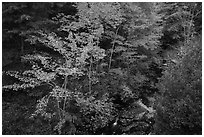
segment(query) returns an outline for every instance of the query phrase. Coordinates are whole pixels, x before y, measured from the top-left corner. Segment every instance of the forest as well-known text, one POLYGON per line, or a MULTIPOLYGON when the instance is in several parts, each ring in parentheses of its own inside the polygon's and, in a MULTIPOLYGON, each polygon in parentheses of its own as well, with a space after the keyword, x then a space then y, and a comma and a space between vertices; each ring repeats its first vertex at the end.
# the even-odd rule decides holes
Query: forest
POLYGON ((2 135, 9 135, 202 135, 202 2, 197 2, 2 2, 2 135))

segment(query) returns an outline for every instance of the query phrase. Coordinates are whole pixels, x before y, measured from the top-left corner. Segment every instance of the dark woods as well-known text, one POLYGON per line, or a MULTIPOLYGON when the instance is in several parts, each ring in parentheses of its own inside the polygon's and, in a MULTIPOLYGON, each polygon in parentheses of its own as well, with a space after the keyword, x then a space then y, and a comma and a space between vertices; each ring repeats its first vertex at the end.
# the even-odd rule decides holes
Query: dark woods
POLYGON ((90 135, 146 135, 198 134, 202 134, 202 80, 201 76, 202 70, 202 44, 201 40, 202 34, 202 4, 189 2, 157 3, 115 3, 60 3, 56 2, 42 3, 19 3, 2 3, 2 51, 2 77, 3 81, 2 94, 2 134, 39 134, 90 135))

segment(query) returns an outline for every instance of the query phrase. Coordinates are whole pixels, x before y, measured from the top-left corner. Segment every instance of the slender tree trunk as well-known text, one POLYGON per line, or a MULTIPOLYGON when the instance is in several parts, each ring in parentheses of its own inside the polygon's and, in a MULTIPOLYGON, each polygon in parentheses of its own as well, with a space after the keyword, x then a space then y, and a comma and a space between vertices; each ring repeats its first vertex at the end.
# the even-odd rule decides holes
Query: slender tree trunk
POLYGON ((114 50, 116 37, 118 33, 119 27, 118 27, 116 31, 113 43, 112 47, 111 52, 109 63, 109 67, 108 72, 110 70, 111 66, 112 58, 114 50))
MULTIPOLYGON (((64 89, 66 92, 67 88, 67 75, 65 76, 64 85, 64 89)), ((67 96, 65 96, 63 107, 63 111, 65 111, 66 106, 67 96)))
POLYGON ((91 92, 92 88, 91 76, 92 74, 92 61, 93 63, 92 56, 90 62, 89 75, 89 92, 91 92))

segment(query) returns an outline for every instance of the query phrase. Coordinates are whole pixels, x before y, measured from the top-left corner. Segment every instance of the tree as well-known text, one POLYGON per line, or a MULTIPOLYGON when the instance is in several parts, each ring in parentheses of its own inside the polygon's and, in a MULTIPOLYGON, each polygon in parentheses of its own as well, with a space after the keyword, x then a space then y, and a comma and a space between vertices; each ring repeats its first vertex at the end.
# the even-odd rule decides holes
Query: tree
POLYGON ((63 23, 60 26, 59 31, 63 31, 63 33, 67 33, 68 36, 64 37, 59 37, 56 33, 43 30, 35 30, 31 29, 25 33, 28 34, 27 41, 30 41, 32 44, 41 43, 52 50, 57 52, 62 57, 59 59, 53 59, 53 56, 42 52, 26 55, 22 57, 23 61, 31 63, 32 69, 21 72, 15 71, 7 71, 6 73, 20 80, 22 83, 4 86, 4 89, 12 89, 16 90, 30 88, 34 88, 43 84, 49 85, 51 89, 50 93, 42 98, 37 105, 37 109, 35 113, 50 119, 59 119, 58 123, 54 129, 56 129, 61 133, 62 126, 66 121, 70 127, 71 125, 70 131, 69 129, 68 134, 76 134, 76 129, 74 123, 79 120, 82 115, 88 119, 83 119, 85 123, 90 123, 88 124, 83 124, 93 132, 97 126, 101 126, 105 125, 113 109, 111 109, 111 103, 107 103, 108 99, 105 94, 103 98, 97 99, 92 95, 92 80, 94 70, 93 65, 97 62, 101 60, 105 55, 104 50, 99 48, 98 45, 101 33, 103 32, 100 27, 94 28, 91 23, 83 18, 78 19, 74 17, 68 16, 61 14, 54 21, 63 23), (88 77, 89 89, 90 90, 82 92, 79 87, 77 88, 67 82, 72 81, 79 79, 82 75, 83 76, 88 77), (50 108, 52 112, 46 110, 47 104, 53 104, 53 107, 50 108), (72 110, 73 106, 80 107, 80 111, 72 110), (57 78, 62 79, 64 83, 59 83, 55 81, 57 78), (74 102, 74 103, 70 109, 70 104, 74 102), (80 116, 77 117, 77 112, 80 116), (94 123, 94 126, 89 125, 94 123), (81 29, 88 29, 89 30, 83 30, 81 29), (61 58, 62 62, 59 61, 61 58))
POLYGON ((164 31, 163 41, 162 39, 164 48, 165 47, 168 47, 173 45, 178 44, 179 41, 184 41, 184 44, 189 42, 195 35, 199 34, 199 30, 198 29, 201 24, 200 25, 199 21, 201 18, 200 14, 201 15, 202 14, 200 9, 201 3, 186 2, 184 3, 173 2, 169 2, 167 3, 162 3, 161 12, 162 13, 164 13, 165 17, 164 15, 163 19, 165 23, 163 33, 164 31))
POLYGON ((24 41, 27 34, 27 30, 28 30, 33 27, 36 29, 40 29, 35 27, 45 28, 43 29, 50 28, 48 29, 55 28, 55 25, 49 20, 53 17, 56 16, 58 12, 64 12, 66 13, 64 9, 62 8, 66 8, 70 10, 66 10, 69 14, 73 14, 74 10, 70 3, 34 3, 22 2, 18 3, 12 2, 4 2, 3 5, 2 14, 3 18, 2 22, 3 28, 3 36, 2 40, 3 44, 3 50, 4 50, 3 54, 5 54, 3 60, 3 67, 11 63, 15 63, 20 61, 19 60, 20 56, 24 54, 32 48, 28 43, 24 41), (10 52, 9 48, 11 48, 14 50, 14 54, 10 52), (15 60, 11 57, 6 55, 9 54, 13 57, 14 55, 15 60), (16 54, 19 53, 21 54, 16 54))
MULTIPOLYGON (((155 85, 161 75, 160 60, 158 53, 164 23, 162 19, 164 16, 160 9, 163 3, 112 3, 50 3, 46 5, 37 2, 37 11, 43 12, 43 8, 48 6, 48 9, 53 9, 52 13, 46 13, 51 10, 46 10, 45 15, 42 19, 35 11, 31 10, 27 14, 32 17, 18 32, 23 38, 33 46, 35 50, 29 49, 29 52, 21 57, 21 61, 26 64, 27 69, 14 71, 3 72, 19 80, 16 83, 3 86, 4 93, 8 90, 26 91, 31 92, 29 95, 42 95, 36 106, 36 110, 31 117, 41 116, 48 120, 53 125, 53 129, 57 130, 59 134, 107 134, 98 131, 109 128, 108 134, 148 134, 152 132, 152 128, 154 121, 155 111, 153 107, 155 94, 158 90, 155 85), (43 91, 36 90, 37 87, 43 87, 43 91), (72 9, 70 13, 65 9, 72 9), (65 8, 65 5, 69 5, 69 8, 65 8)), ((36 4, 29 4, 33 7, 36 4)))
POLYGON ((167 68, 165 70, 164 74, 159 82, 158 87, 161 93, 157 101, 157 115, 156 119, 155 130, 156 134, 201 134, 202 124, 202 94, 202 68, 201 64, 202 60, 201 53, 202 44, 200 39, 196 39, 191 41, 189 45, 185 45, 183 46, 185 50, 185 55, 182 50, 175 51, 170 57, 167 68), (170 62, 174 59, 177 62, 170 62))

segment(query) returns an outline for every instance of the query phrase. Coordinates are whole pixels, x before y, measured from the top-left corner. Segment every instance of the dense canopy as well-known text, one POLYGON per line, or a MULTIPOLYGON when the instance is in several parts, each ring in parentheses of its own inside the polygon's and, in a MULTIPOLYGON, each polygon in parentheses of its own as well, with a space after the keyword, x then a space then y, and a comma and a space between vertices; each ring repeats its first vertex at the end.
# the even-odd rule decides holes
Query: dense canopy
POLYGON ((202 45, 201 41, 202 33, 202 3, 192 2, 88 2, 2 2, 2 9, 2 122, 2 134, 33 134, 42 135, 46 134, 53 135, 57 134, 70 135, 130 135, 165 134, 169 135, 176 134, 202 134, 202 45))

